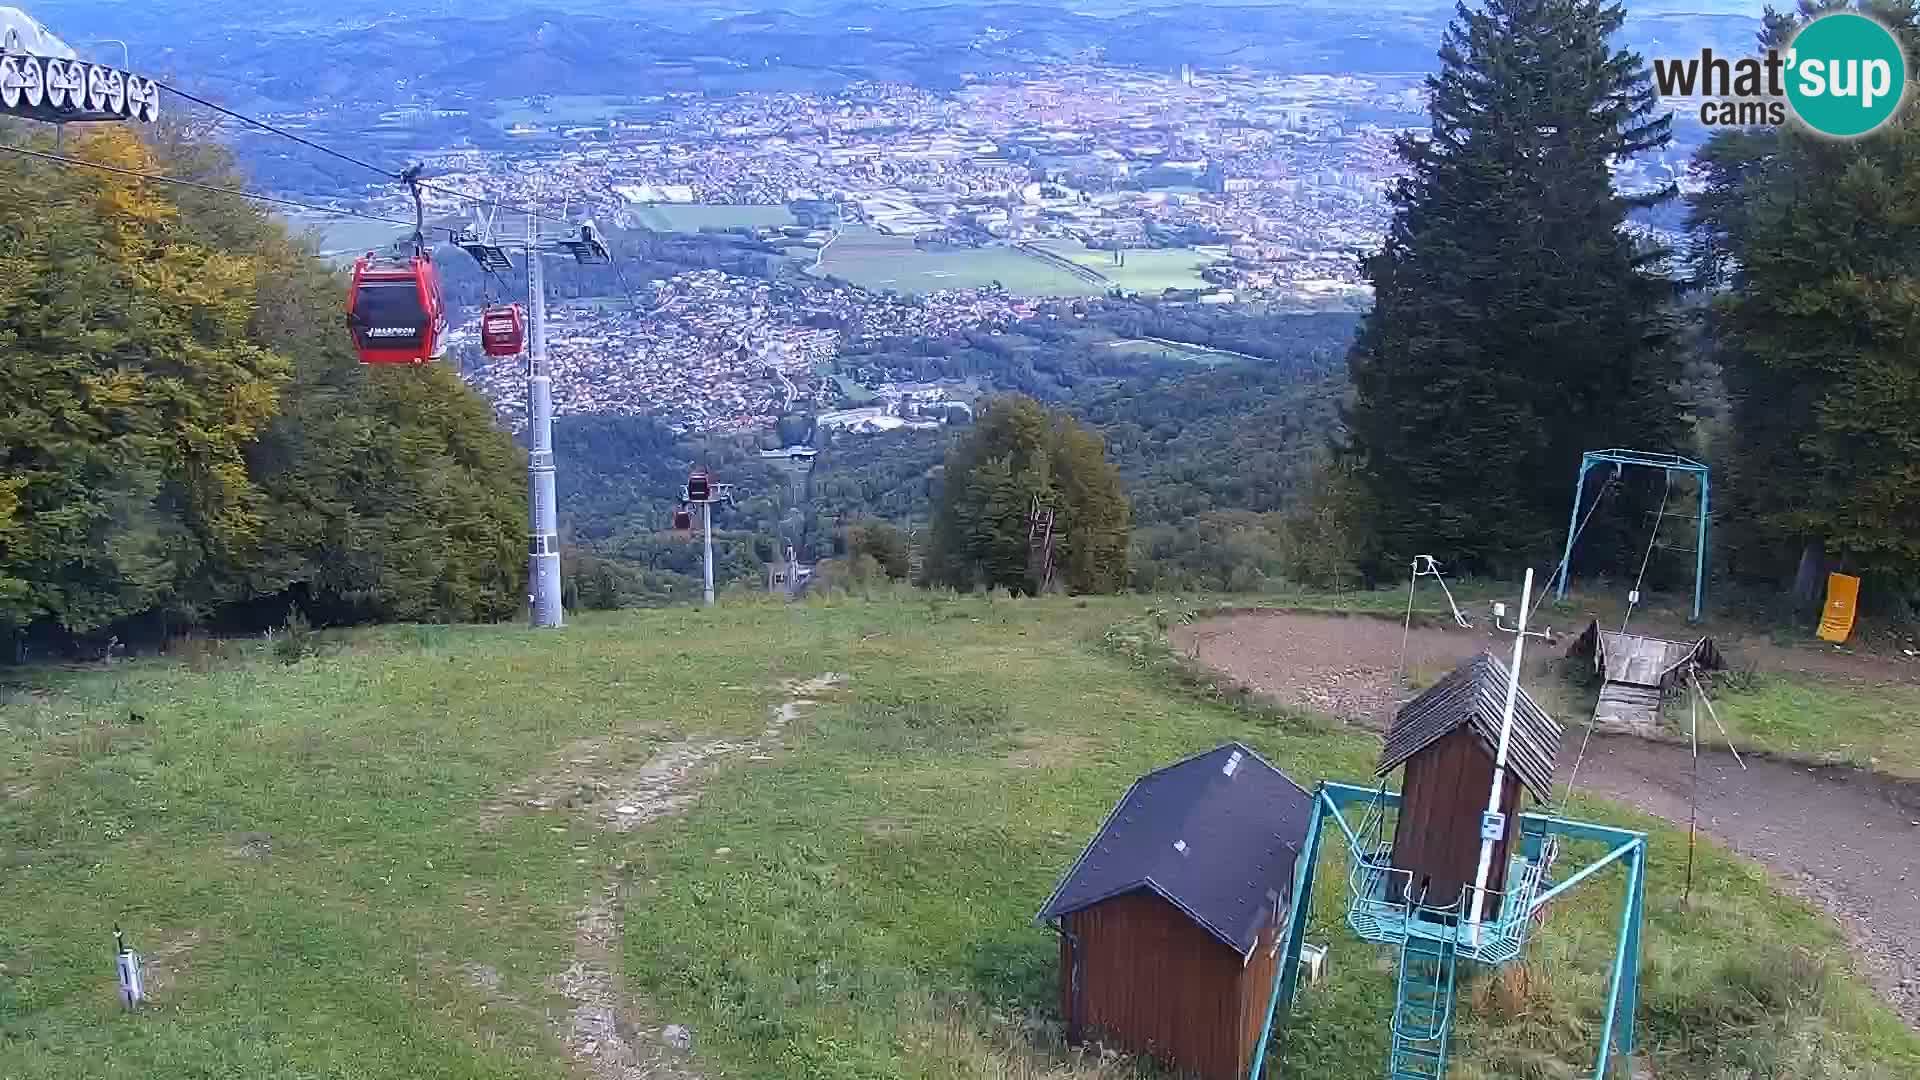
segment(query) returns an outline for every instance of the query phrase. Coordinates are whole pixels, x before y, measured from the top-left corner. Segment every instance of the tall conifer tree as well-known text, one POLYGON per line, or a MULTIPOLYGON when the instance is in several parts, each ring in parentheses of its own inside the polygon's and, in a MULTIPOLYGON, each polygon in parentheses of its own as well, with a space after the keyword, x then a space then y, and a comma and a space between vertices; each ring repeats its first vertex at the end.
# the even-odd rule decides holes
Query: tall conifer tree
POLYGON ((1366 264, 1376 300, 1349 357, 1356 395, 1345 420, 1374 539, 1373 566, 1402 565, 1414 553, 1432 553, 1469 569, 1498 570, 1550 552, 1565 526, 1569 488, 1583 449, 1616 445, 1669 450, 1679 427, 1671 387, 1676 374, 1668 312, 1674 286, 1656 272, 1665 256, 1626 228, 1630 209, 1671 195, 1670 190, 1625 198, 1612 187, 1612 163, 1668 143, 1670 116, 1659 112, 1642 59, 1609 44, 1625 17, 1620 5, 1599 0, 1489 0, 1478 10, 1460 6, 1440 51, 1441 71, 1429 78, 1431 133, 1402 140, 1398 149, 1410 172, 1391 194, 1395 212, 1384 248, 1366 264))
MULTIPOLYGON (((1741 577, 1797 582, 1801 600, 1818 602, 1828 564, 1868 576, 1867 597, 1883 606, 1893 597, 1920 604, 1920 330, 1920 120, 1910 82, 1906 100, 1883 127, 1856 140, 1830 140, 1791 123, 1777 129, 1716 134, 1700 157, 1707 186, 1692 201, 1695 268, 1703 284, 1719 290, 1709 320, 1715 354, 1724 371, 1733 420, 1723 546, 1741 577)), ((1912 0, 1881 0, 1857 5, 1901 36, 1910 57, 1920 45, 1920 17, 1912 0)), ((1805 1, 1796 12, 1770 13, 1759 44, 1783 50, 1804 21, 1849 4, 1805 1)))

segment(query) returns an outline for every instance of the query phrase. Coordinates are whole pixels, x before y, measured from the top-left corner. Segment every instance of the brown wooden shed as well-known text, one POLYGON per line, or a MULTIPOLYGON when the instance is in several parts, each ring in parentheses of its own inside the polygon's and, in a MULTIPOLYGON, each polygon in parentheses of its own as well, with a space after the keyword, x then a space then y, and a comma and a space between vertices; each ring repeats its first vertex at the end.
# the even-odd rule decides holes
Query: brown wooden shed
POLYGON ((1071 1042, 1093 1032, 1117 1048, 1152 1057, 1182 1074, 1213 1080, 1237 1080, 1247 1074, 1265 1018, 1290 906, 1294 871, 1314 807, 1312 796, 1246 746, 1232 742, 1143 776, 1128 790, 1036 918, 1055 927, 1060 937, 1060 1007, 1071 1042))
MULTIPOLYGON (((1388 899, 1398 902, 1409 889, 1414 901, 1442 909, 1460 903, 1477 874, 1482 822, 1492 782, 1508 684, 1508 668, 1491 654, 1483 652, 1463 664, 1399 710, 1390 729, 1376 774, 1383 776, 1404 764, 1400 809, 1392 846, 1392 866, 1409 874, 1390 877, 1388 899)), ((1506 827, 1495 847, 1488 887, 1493 893, 1485 909, 1489 918, 1497 912, 1523 787, 1540 803, 1550 802, 1554 770, 1563 731, 1521 687, 1518 692, 1508 762, 1510 773, 1500 804, 1506 827)))

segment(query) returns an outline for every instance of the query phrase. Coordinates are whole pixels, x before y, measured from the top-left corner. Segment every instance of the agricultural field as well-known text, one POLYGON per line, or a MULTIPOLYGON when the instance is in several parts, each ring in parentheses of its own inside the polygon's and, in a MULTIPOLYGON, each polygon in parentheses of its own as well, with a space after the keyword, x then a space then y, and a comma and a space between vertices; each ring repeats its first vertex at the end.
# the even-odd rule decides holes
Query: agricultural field
POLYGON ((550 99, 547 109, 542 110, 520 103, 502 107, 495 120, 503 129, 518 124, 543 126, 560 124, 565 125, 601 123, 633 107, 630 99, 622 96, 592 95, 555 95, 550 99))
POLYGON ((634 208, 632 212, 643 227, 659 232, 697 232, 705 228, 719 228, 781 226, 794 224, 796 220, 786 206, 758 205, 674 204, 650 204, 634 208))
POLYGON ((1035 242, 1041 247, 1071 261, 1094 270, 1109 279, 1116 287, 1135 292, 1157 294, 1167 289, 1209 289, 1215 287, 1198 276, 1199 269, 1227 258, 1226 248, 1212 247, 1128 250, 1124 253, 1125 265, 1114 265, 1112 252, 1087 248, 1075 240, 1049 239, 1035 242))
MULTIPOLYGON (((1031 918, 1126 786, 1142 772, 1235 738, 1300 780, 1367 780, 1378 744, 1370 735, 1305 711, 1265 709, 1196 679, 1166 646, 1166 628, 1191 622, 1187 603, 1135 597, 1018 601, 901 590, 785 604, 730 594, 720 606, 582 615, 565 629, 403 626, 237 642, 187 641, 171 656, 90 667, 12 669, 0 691, 0 860, 0 1076, 213 1076, 545 1080, 639 1074, 762 1077, 1120 1076, 1132 1070, 1062 1048, 1056 1013, 1057 942, 1031 918), (151 1004, 130 1016, 115 1001, 108 942, 117 922, 150 959, 151 1004)), ((1780 895, 1760 868, 1703 842, 1688 904, 1679 895, 1687 832, 1587 797, 1572 813, 1654 833, 1640 1040, 1661 1080, 1762 1076, 1892 1080, 1920 1070, 1920 1040, 1857 980, 1839 929, 1804 903, 1780 895)), ((1609 872, 1555 902, 1525 966, 1466 980, 1460 995, 1458 1080, 1587 1074, 1621 887, 1609 872)), ((1359 1080, 1381 1074, 1393 994, 1391 958, 1344 934, 1342 849, 1328 844, 1308 940, 1333 944, 1328 979, 1304 991, 1284 1049, 1285 1075, 1359 1080)))
POLYGON ((837 388, 851 405, 860 406, 877 399, 880 395, 846 375, 835 375, 833 378, 837 388))
POLYGON ((1138 339, 1122 339, 1104 343, 1108 347, 1118 352, 1155 359, 1185 362, 1205 367, 1212 367, 1239 362, 1246 358, 1234 354, 1214 351, 1202 347, 1173 342, 1138 339))
POLYGON ((890 289, 906 293, 983 287, 996 281, 1014 293, 1039 296, 1099 295, 1105 290, 1063 269, 1005 247, 942 250, 917 248, 910 239, 885 235, 865 228, 847 228, 824 252, 813 273, 836 276, 872 290, 890 289))

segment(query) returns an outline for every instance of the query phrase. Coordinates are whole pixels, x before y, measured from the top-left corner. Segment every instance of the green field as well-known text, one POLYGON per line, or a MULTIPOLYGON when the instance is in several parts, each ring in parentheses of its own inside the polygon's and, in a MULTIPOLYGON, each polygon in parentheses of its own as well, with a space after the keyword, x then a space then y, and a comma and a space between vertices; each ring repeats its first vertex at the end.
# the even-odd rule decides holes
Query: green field
POLYGON ((635 208, 634 213, 645 228, 661 232, 697 232, 704 228, 782 226, 794 224, 796 220, 786 206, 754 205, 675 204, 650 204, 635 208))
POLYGON ((841 394, 854 406, 860 406, 877 399, 879 395, 846 375, 834 375, 834 381, 841 394))
POLYGON ((522 123, 540 126, 553 125, 595 124, 608 120, 631 106, 629 98, 618 96, 596 95, 555 95, 550 99, 548 109, 542 111, 523 104, 517 104, 501 109, 495 120, 501 127, 508 127, 522 123))
MULTIPOLYGON (((1337 724, 1237 705, 1182 678, 1161 632, 1182 605, 1149 598, 1015 601, 906 591, 788 605, 729 595, 722 606, 584 615, 557 632, 515 627, 385 627, 325 636, 317 653, 259 642, 189 643, 171 658, 9 671, 0 698, 0 1001, 0 1076, 547 1080, 622 1073, 567 1060, 566 1040, 595 1001, 613 1003, 607 1030, 633 1042, 641 1071, 659 1063, 661 1023, 688 1025, 697 1075, 767 1078, 1117 1077, 1122 1070, 1063 1050, 1055 1020, 1057 944, 1031 917, 1127 785, 1142 772, 1229 739, 1244 740, 1299 780, 1367 778, 1378 743, 1337 724), (108 942, 117 922, 150 957, 151 1006, 130 1016, 116 1004, 108 942), (775 738, 764 731, 796 680, 841 676, 775 738), (641 766, 715 744, 727 745, 665 779, 641 766), (623 800, 663 806, 657 818, 617 816, 623 800)), ((1653 830, 1641 1039, 1661 1080, 1894 1080, 1920 1071, 1920 1041, 1850 976, 1838 928, 1775 890, 1761 869, 1703 842, 1691 906, 1679 904, 1686 834, 1596 802, 1575 802, 1574 815, 1653 830)), ((1457 1080, 1587 1076, 1620 888, 1609 871, 1556 902, 1520 979, 1468 976, 1460 991, 1457 1080)), ((1309 940, 1334 943, 1328 981, 1305 991, 1285 1049, 1285 1075, 1350 1080, 1380 1076, 1392 1006, 1392 958, 1344 932, 1342 849, 1330 841, 1309 940)))
MULTIPOLYGON (((1920 781, 1920 685, 1892 683, 1838 683, 1799 675, 1781 674, 1734 679, 1734 685, 1714 692, 1719 717, 1739 745, 1801 759, 1846 764, 1920 781)), ((1668 704, 1663 722, 1677 738, 1688 731, 1686 709, 1678 703, 1668 704)))
POLYGON ((846 229, 825 253, 815 273, 834 275, 872 290, 889 289, 909 293, 981 287, 997 281, 1013 293, 1040 296, 1102 295, 1104 289, 1043 261, 1005 247, 942 250, 917 248, 910 239, 894 237, 858 227, 846 229))
POLYGON ((1159 359, 1187 362, 1209 367, 1241 362, 1244 358, 1195 346, 1133 339, 1124 339, 1105 343, 1107 347, 1117 352, 1159 359))
POLYGON ((1215 287, 1198 276, 1199 269, 1227 258, 1226 249, 1217 247, 1153 249, 1137 249, 1124 252, 1126 264, 1122 266, 1113 265, 1113 252, 1087 248, 1076 240, 1048 239, 1035 242, 1038 246, 1102 274, 1120 288, 1141 293, 1158 293, 1168 289, 1210 289, 1215 287))

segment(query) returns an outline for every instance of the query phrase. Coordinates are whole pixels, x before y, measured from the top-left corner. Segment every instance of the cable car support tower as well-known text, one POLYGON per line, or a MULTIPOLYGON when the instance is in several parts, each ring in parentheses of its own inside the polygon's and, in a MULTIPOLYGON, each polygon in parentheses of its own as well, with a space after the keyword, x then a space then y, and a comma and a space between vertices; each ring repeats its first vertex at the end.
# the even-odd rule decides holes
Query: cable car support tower
POLYGON ((591 222, 582 223, 577 232, 551 239, 541 237, 537 222, 530 214, 524 241, 502 241, 494 236, 490 220, 460 233, 454 240, 490 273, 512 266, 505 249, 509 246, 520 246, 526 260, 529 291, 528 433, 530 622, 535 627, 557 628, 564 624, 557 517, 556 474, 552 447, 553 395, 546 332, 546 297, 544 288, 543 255, 568 255, 584 266, 611 263, 611 255, 591 222))

